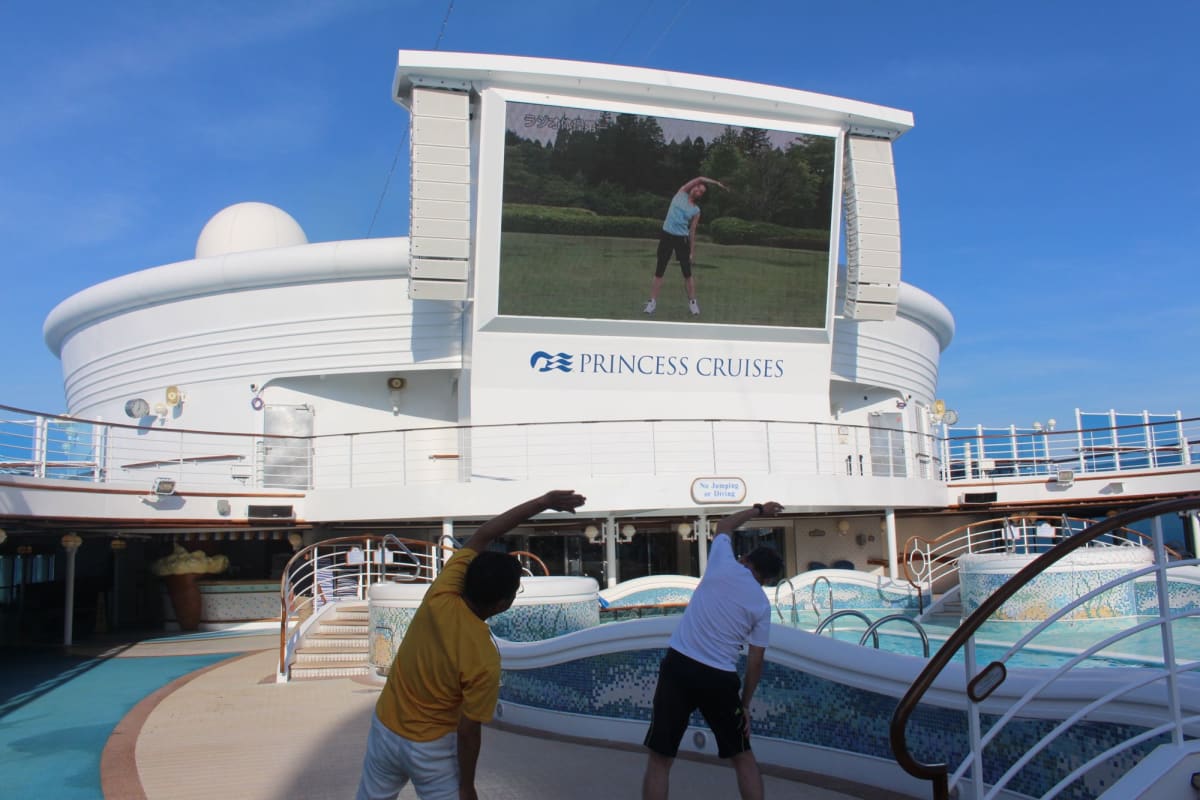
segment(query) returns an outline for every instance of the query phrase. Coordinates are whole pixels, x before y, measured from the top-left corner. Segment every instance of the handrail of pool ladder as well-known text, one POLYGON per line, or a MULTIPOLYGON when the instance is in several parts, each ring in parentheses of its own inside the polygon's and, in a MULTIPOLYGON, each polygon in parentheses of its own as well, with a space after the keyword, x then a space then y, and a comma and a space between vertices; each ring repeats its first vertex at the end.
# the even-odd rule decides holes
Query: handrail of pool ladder
MULTIPOLYGON (((866 623, 867 627, 867 631, 859 645, 864 644, 867 636, 872 636, 875 649, 878 649, 879 643, 878 633, 873 629, 871 619, 864 613, 856 609, 844 609, 835 612, 823 620, 814 631, 814 635, 820 635, 827 625, 828 626, 835 620, 841 617, 850 616, 860 619, 866 623)), ((830 627, 831 637, 835 633, 834 628, 830 627)))
POLYGON ((785 622, 779 600, 780 590, 786 582, 790 590, 790 595, 792 607, 792 625, 798 624, 798 613, 796 605, 795 592, 795 588, 793 583, 790 578, 784 577, 776 584, 775 591, 775 601, 776 611, 781 622, 785 622))
MULTIPOLYGON (((949 800, 949 769, 945 763, 922 763, 910 753, 906 736, 906 726, 921 700, 956 652, 971 640, 980 627, 1006 602, 1035 578, 1067 556, 1105 534, 1139 521, 1173 513, 1200 509, 1200 495, 1193 495, 1143 506, 1115 515, 1061 541, 1026 565, 986 598, 949 637, 913 682, 898 704, 890 723, 889 737, 892 751, 899 765, 909 774, 919 779, 931 781, 933 800, 949 800)), ((983 675, 991 665, 978 673, 983 675)))
POLYGON ((895 621, 900 621, 910 624, 917 632, 922 640, 924 657, 929 658, 930 648, 928 635, 924 628, 918 621, 907 615, 898 613, 882 617, 871 623, 860 639, 859 646, 865 645, 868 636, 875 636, 874 644, 878 650, 878 637, 876 630, 884 624, 895 621))
POLYGON ((811 600, 815 616, 818 623, 821 622, 820 612, 816 600, 816 592, 818 583, 824 581, 827 587, 830 613, 832 614, 834 610, 834 605, 832 585, 826 576, 822 575, 815 578, 811 585, 811 600))

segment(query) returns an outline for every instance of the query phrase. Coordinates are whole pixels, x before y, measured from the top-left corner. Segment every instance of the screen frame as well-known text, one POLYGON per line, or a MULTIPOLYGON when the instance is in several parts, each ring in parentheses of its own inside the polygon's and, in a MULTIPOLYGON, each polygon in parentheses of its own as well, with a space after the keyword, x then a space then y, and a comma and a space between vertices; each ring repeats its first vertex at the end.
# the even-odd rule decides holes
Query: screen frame
POLYGON ((524 91, 491 87, 480 92, 480 115, 477 188, 475 210, 472 282, 477 330, 490 331, 694 339, 725 339, 745 341, 829 342, 833 330, 838 257, 842 246, 842 202, 843 196, 844 128, 783 118, 767 118, 734 112, 722 113, 689 107, 639 103, 605 97, 524 91), (612 319, 499 315, 500 254, 501 250, 507 108, 509 102, 677 119, 713 124, 760 128, 774 131, 828 137, 834 142, 833 191, 829 224, 830 239, 826 277, 825 326, 806 328, 781 326, 694 322, 669 322, 646 319, 612 319))

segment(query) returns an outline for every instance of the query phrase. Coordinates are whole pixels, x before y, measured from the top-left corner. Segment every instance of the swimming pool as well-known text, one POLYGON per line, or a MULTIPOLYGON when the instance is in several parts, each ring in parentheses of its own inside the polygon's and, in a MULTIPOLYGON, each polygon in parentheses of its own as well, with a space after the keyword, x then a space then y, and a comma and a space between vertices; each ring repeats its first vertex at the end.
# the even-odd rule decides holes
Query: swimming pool
MULTIPOLYGON (((1010 668, 1040 668, 1059 667, 1094 644, 1140 623, 1151 621, 1154 617, 1132 617, 1117 619, 1064 621, 1055 624, 1005 661, 1010 668)), ((1147 629, 1078 664, 1084 668, 1162 666, 1160 634, 1155 630, 1147 629)), ((976 638, 976 662, 981 665, 1003 658, 1010 646, 1035 626, 1034 622, 986 622, 976 638)), ((918 634, 903 624, 886 623, 877 630, 880 649, 899 654, 923 658, 923 644, 918 634)), ((1177 653, 1181 659, 1192 660, 1200 656, 1200 619, 1189 617, 1173 621, 1172 628, 1177 653)), ((867 626, 855 617, 838 618, 822 635, 858 645, 867 626)), ((958 618, 948 616, 921 623, 929 639, 930 652, 936 652, 958 625, 958 618)), ((874 621, 894 612, 867 608, 866 615, 874 621)), ((950 660, 955 663, 964 662, 965 654, 962 649, 950 660)), ((812 631, 814 627, 801 625, 800 629, 812 631)), ((865 646, 874 646, 869 639, 865 646)))

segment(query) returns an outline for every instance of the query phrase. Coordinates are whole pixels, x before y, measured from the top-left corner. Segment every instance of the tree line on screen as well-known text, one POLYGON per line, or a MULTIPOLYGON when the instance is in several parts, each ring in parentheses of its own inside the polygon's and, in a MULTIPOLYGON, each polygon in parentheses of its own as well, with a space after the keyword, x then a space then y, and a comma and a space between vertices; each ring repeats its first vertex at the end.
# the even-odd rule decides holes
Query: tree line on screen
POLYGON ((820 250, 828 248, 833 190, 834 138, 796 134, 784 149, 774 145, 765 129, 727 127, 709 143, 699 137, 667 142, 656 118, 637 115, 604 113, 588 131, 560 127, 553 142, 544 143, 507 130, 505 155, 503 230, 510 231, 656 238, 672 195, 685 183, 700 174, 722 181, 729 189, 711 188, 702 202, 701 232, 722 244, 752 244, 820 250))

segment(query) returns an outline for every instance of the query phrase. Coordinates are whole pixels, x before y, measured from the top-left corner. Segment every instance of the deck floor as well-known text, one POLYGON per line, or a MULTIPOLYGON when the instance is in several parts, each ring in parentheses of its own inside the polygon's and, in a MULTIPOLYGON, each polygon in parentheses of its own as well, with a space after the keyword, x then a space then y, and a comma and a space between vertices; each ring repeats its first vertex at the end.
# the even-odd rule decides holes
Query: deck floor
MULTIPOLYGON (((350 798, 354 796, 370 719, 382 683, 357 677, 275 684, 274 676, 277 635, 267 635, 146 641, 122 645, 112 658, 230 653, 228 658, 174 681, 140 701, 111 731, 101 757, 101 786, 105 800, 184 800, 231 796, 249 800, 350 798)), ((532 735, 487 725, 476 783, 480 796, 489 800, 595 800, 638 796, 645 755, 640 748, 602 746, 532 735)), ((813 800, 893 800, 901 795, 802 774, 767 774, 765 780, 767 797, 801 797, 813 800)), ((679 758, 671 774, 672 797, 699 799, 737 797, 733 771, 724 762, 679 758)), ((410 785, 400 796, 401 800, 417 798, 410 785)))

